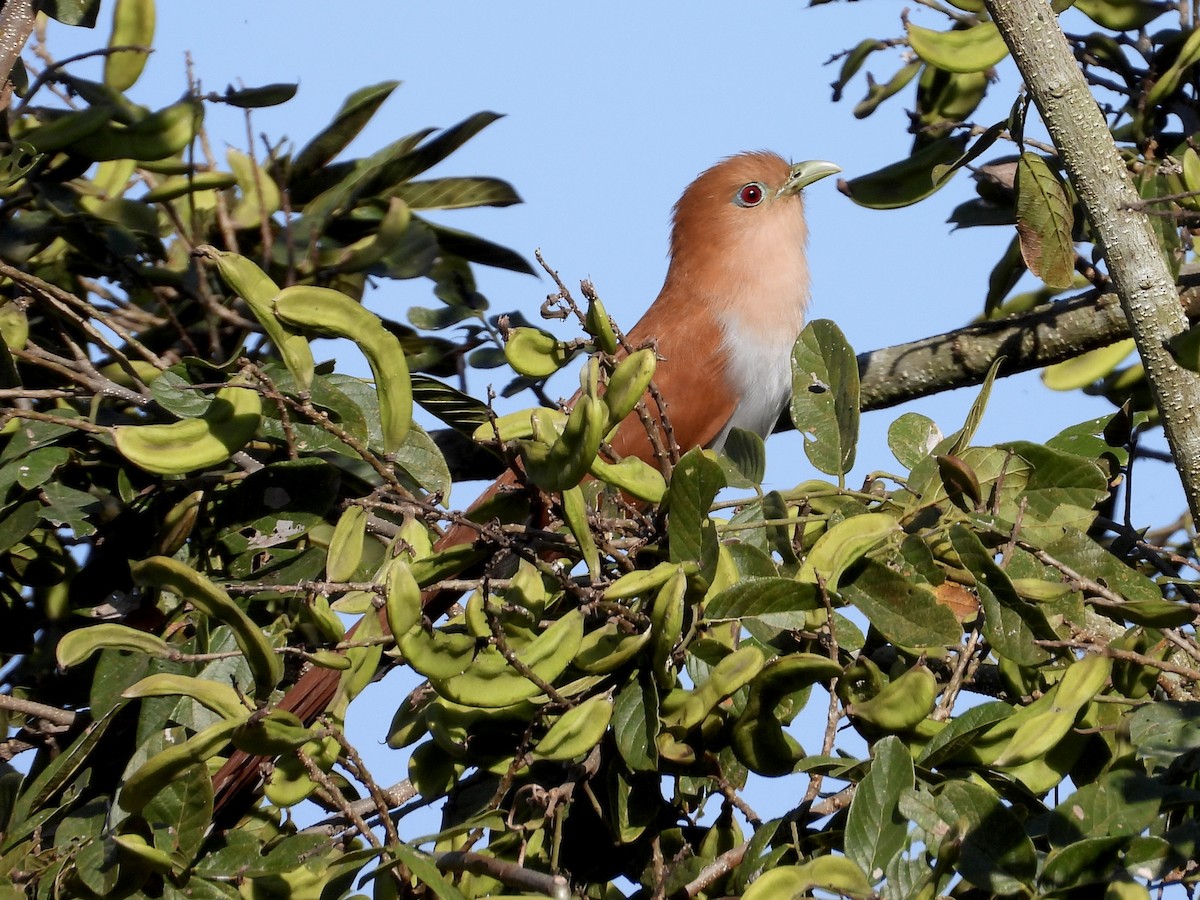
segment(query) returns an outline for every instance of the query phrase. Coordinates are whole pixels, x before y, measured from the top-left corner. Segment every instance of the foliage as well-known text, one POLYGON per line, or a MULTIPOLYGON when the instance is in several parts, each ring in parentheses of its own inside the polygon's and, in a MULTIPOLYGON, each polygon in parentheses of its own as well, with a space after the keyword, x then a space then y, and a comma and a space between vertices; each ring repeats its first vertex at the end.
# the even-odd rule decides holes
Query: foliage
MULTIPOLYGON (((581 339, 563 343, 513 317, 501 323, 475 289, 471 263, 528 270, 511 250, 424 220, 422 210, 517 202, 514 190, 496 179, 422 177, 497 117, 483 112, 441 133, 425 128, 358 160, 339 157, 396 86, 360 89, 305 146, 210 158, 201 121, 206 105, 286 103, 290 85, 227 91, 149 111, 125 94, 141 70, 126 57, 97 85, 56 67, 40 73, 10 118, 0 229, 0 552, 8 739, 0 782, 0 891, 16 896, 476 896, 526 892, 616 897, 618 878, 648 896, 796 896, 813 889, 851 897, 1147 895, 1147 886, 1191 880, 1196 858, 1196 598, 1180 574, 1191 562, 1108 517, 1144 416, 1129 412, 1067 428, 1047 443, 974 444, 991 379, 961 428, 946 436, 926 417, 906 412, 888 432, 897 470, 846 486, 858 439, 859 388, 854 354, 835 324, 812 322, 795 347, 793 415, 818 478, 785 492, 763 490, 764 443, 735 431, 722 455, 664 447, 661 468, 604 458, 602 438, 641 398, 655 370, 651 351, 625 353, 597 297, 579 305, 562 284, 547 310, 577 319, 581 339), (401 701, 385 736, 392 749, 411 748, 407 783, 380 787, 340 729, 347 707, 384 664, 407 667, 421 683, 401 701), (544 407, 500 418, 445 383, 464 363, 512 366, 515 394, 586 352, 579 398, 570 412, 544 407), (455 479, 437 444, 412 419, 413 402, 521 468, 471 519, 442 504, 455 479), (213 774, 235 750, 275 761, 260 805, 214 811, 213 774), (407 310, 407 326, 361 305, 371 278, 428 278, 437 305, 407 310), (335 703, 312 722, 277 706, 304 663, 341 674, 335 703), (313 336, 343 337, 373 370, 370 382, 337 371, 313 336), (749 799, 761 785, 784 788, 792 811, 763 821, 749 799), (445 799, 438 833, 418 838, 409 816, 445 799), (466 595, 447 619, 431 615, 430 589, 466 595), (34 105, 50 84, 64 89, 74 105, 34 105), (467 529, 470 544, 438 544, 443 529, 467 529), (349 641, 340 616, 362 617, 349 641)), ((960 131, 1002 50, 972 7, 948 36, 912 26, 902 84, 917 80, 919 176, 851 181, 851 194, 886 206, 927 195, 964 152, 960 131)), ((1153 78, 1099 54, 1101 34, 1080 41, 1089 67, 1110 66, 1142 100, 1123 112, 1129 153, 1158 197, 1171 174, 1147 154, 1164 143, 1157 104, 1192 103, 1190 39, 1163 33, 1113 45, 1153 60, 1153 78)), ((1016 188, 959 213, 1024 225, 1015 240, 1027 264, 1061 273, 1066 188, 1047 158, 1023 154, 1016 188)), ((1106 28, 1140 28, 1157 5, 1088 3, 1080 8, 1106 28)), ((996 273, 996 307, 1023 262, 996 273)), ((987 128, 965 156, 975 158, 1002 134, 987 128)))
MULTIPOLYGON (((867 39, 843 54, 833 96, 838 100, 863 70, 893 46, 910 50, 891 77, 877 80, 868 75, 869 89, 853 112, 865 118, 916 81, 911 117, 912 149, 901 161, 844 183, 843 190, 853 201, 874 208, 893 208, 919 202, 945 186, 957 170, 969 168, 979 196, 956 207, 949 219, 958 228, 1016 225, 1016 232, 991 273, 981 314, 992 319, 1047 304, 1064 291, 1089 284, 1110 289, 1096 241, 1053 148, 1026 133, 1027 100, 1006 89, 1002 101, 1012 112, 998 123, 973 121, 990 93, 1002 86, 993 69, 1008 53, 982 2, 964 0, 930 13, 948 21, 944 31, 904 19, 905 37, 889 40, 867 39), (1013 293, 1026 271, 1040 278, 1044 287, 1013 293), (1013 147, 988 159, 985 155, 1007 144, 1013 147)), ((1200 56, 1200 43, 1188 14, 1181 14, 1181 27, 1172 27, 1167 17, 1178 10, 1155 0, 1087 0, 1054 3, 1074 54, 1107 117, 1113 137, 1156 228, 1164 253, 1175 272, 1188 260, 1200 205, 1200 162, 1190 125, 1198 109, 1193 70, 1200 56)), ((1156 416, 1139 362, 1119 369, 1132 346, 1122 353, 1113 347, 1045 371, 1048 386, 1070 390, 1080 387, 1156 416)), ((1181 351, 1180 364, 1195 368, 1195 352, 1181 351)))

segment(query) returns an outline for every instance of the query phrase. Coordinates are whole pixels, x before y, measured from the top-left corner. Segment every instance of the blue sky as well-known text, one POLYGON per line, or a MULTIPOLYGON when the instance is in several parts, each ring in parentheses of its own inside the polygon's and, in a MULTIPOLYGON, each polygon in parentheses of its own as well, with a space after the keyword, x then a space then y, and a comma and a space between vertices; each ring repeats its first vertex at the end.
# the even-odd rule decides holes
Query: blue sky
MULTIPOLYGON (((587 4, 543 2, 331 3, 312 0, 210 0, 200 3, 161 2, 156 53, 132 96, 149 105, 166 105, 185 91, 184 52, 190 50, 205 90, 299 80, 299 95, 287 106, 255 112, 253 131, 302 143, 327 122, 346 94, 361 86, 395 78, 405 81, 353 148, 362 154, 424 126, 448 126, 481 109, 507 114, 443 164, 435 174, 489 174, 510 180, 527 202, 514 208, 446 213, 440 221, 487 236, 530 257, 538 247, 569 285, 591 277, 612 314, 628 328, 656 295, 664 274, 669 210, 690 178, 725 154, 766 147, 794 159, 833 159, 851 178, 891 162, 907 153, 906 115, 913 87, 865 122, 852 118, 852 106, 866 90, 862 74, 838 105, 829 98, 838 67, 824 62, 865 37, 900 37, 902 2, 842 3, 809 8, 797 2, 614 2, 587 4)), ((967 322, 981 309, 988 273, 1011 233, 998 229, 950 233, 946 216, 974 190, 961 173, 947 189, 916 208, 885 212, 860 209, 836 191, 832 178, 808 190, 815 316, 836 319, 857 351, 869 350, 950 330, 967 322)), ((1113 411, 1106 401, 1050 391, 1029 374, 998 383, 977 440, 1044 439, 1070 424, 1113 411)), ((548 280, 480 270, 480 286, 497 310, 520 308, 532 319, 550 287, 548 280)), ((1172 471, 1156 463, 1144 463, 1137 507, 1145 524, 1170 521, 1184 508, 1172 471)), ((357 704, 352 738, 363 748, 376 744, 404 688, 392 677, 371 690, 379 701, 357 704)), ((812 476, 797 434, 774 436, 768 444, 770 487, 785 488, 812 476)), ((856 473, 896 468, 884 438, 899 409, 865 416, 856 473)), ((950 432, 959 427, 976 391, 969 389, 911 404, 950 432)), ((384 285, 370 300, 372 307, 401 320, 404 306, 431 302, 427 282, 384 285)), ((246 147, 246 127, 239 111, 217 109, 208 118, 214 146, 246 147)), ((61 57, 106 41, 107 22, 93 35, 59 27, 51 31, 52 50, 61 57)), ((1006 63, 994 96, 978 117, 986 127, 1007 114, 1018 79, 1006 63)), ((380 753, 370 761, 385 784, 405 777, 402 754, 380 753)), ((900 63, 899 50, 877 53, 867 68, 884 81, 900 63)), ((764 791, 750 798, 770 815, 791 804, 764 791)), ((944 27, 939 15, 917 6, 910 16, 929 27, 944 27)), ((481 397, 489 376, 475 373, 470 388, 481 397)), ((573 378, 565 376, 558 390, 569 395, 573 378)))

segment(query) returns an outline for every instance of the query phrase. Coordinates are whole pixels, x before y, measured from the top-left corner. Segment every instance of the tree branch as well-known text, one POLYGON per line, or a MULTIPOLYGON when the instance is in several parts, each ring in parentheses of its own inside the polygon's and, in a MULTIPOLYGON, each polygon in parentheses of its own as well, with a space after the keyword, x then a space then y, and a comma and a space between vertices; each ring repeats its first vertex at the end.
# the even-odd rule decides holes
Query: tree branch
MULTIPOLYGON (((1093 290, 1016 317, 974 324, 941 335, 858 355, 862 387, 862 409, 879 409, 951 389, 981 384, 992 362, 1000 355, 1006 356, 999 373, 1006 376, 1041 368, 1129 338, 1131 330, 1116 293, 1093 290)), ((1191 272, 1181 278, 1175 305, 1183 318, 1200 317, 1200 272, 1191 272)))
POLYGON ((1136 207, 1139 201, 1126 164, 1118 152, 1104 116, 1095 99, 1049 4, 1042 0, 985 0, 987 11, 995 21, 1050 134, 1095 234, 1136 342, 1194 521, 1200 521, 1200 375, 1178 367, 1165 346, 1167 340, 1186 329, 1188 322, 1177 301, 1174 281, 1150 219, 1136 207))
POLYGON ((13 69, 33 29, 35 20, 32 0, 6 0, 0 7, 0 89, 0 94, 4 99, 0 106, 6 107, 9 96, 8 82, 13 69))

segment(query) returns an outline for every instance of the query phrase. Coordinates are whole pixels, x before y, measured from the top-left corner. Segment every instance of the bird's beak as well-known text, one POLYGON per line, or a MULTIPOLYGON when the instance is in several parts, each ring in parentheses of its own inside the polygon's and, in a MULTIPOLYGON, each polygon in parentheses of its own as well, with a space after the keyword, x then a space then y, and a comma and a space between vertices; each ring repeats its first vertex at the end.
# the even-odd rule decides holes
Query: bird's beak
POLYGON ((790 169, 788 178, 777 193, 776 198, 797 194, 804 188, 825 177, 841 172, 841 168, 832 162, 817 160, 810 160, 795 164, 790 169))

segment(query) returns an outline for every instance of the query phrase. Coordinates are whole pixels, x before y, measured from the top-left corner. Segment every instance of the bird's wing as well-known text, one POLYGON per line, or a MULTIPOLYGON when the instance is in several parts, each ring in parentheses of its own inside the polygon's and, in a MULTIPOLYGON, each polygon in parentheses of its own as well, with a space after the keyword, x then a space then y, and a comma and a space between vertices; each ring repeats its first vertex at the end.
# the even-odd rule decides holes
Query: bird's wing
MULTIPOLYGON (((708 323, 668 321, 679 308, 678 304, 662 302, 661 296, 628 335, 628 342, 635 347, 654 339, 659 359, 653 381, 667 405, 666 417, 671 426, 675 443, 682 450, 709 446, 721 433, 737 408, 738 399, 730 382, 725 362, 724 332, 710 316, 708 323)), ((621 456, 637 456, 653 464, 653 452, 645 428, 634 412, 626 419, 612 442, 613 449, 621 456)), ((652 400, 646 403, 653 418, 658 421, 658 410, 652 400)))

